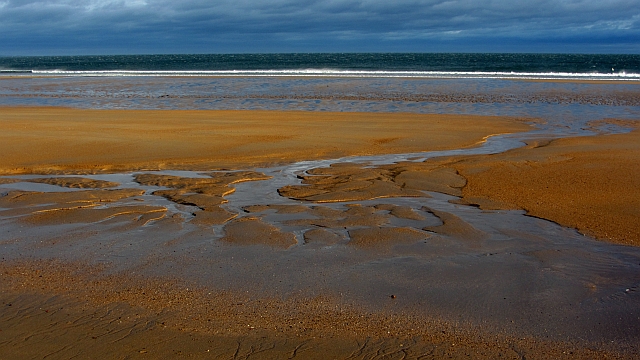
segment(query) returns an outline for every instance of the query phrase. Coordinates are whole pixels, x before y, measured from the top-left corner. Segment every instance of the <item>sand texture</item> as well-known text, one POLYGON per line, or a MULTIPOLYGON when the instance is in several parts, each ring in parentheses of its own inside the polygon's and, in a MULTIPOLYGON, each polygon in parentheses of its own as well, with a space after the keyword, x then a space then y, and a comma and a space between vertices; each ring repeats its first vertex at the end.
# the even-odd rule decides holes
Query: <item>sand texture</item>
POLYGON ((463 201, 485 208, 507 208, 524 209, 530 215, 551 220, 565 226, 578 229, 582 233, 604 240, 624 244, 640 246, 640 130, 625 134, 558 139, 550 142, 534 143, 527 147, 492 156, 472 157, 454 161, 453 165, 469 182, 463 189, 463 201))
POLYGON ((638 354, 640 331, 637 313, 640 303, 640 249, 615 245, 590 238, 640 246, 640 131, 617 135, 531 140, 525 147, 493 155, 459 155, 378 165, 359 158, 302 163, 298 160, 333 159, 348 155, 385 154, 474 147, 493 134, 527 131, 532 128, 519 119, 482 116, 254 111, 132 111, 47 108, 1 108, 0 175, 40 174, 0 178, 0 358, 73 358, 98 353, 111 358, 365 359, 630 358, 638 354), (275 168, 256 168, 275 164, 290 164, 275 168))
MULTIPOLYGON (((211 292, 169 280, 148 280, 129 273, 128 277, 103 274, 101 269, 82 266, 61 266, 54 261, 8 266, 0 263, 3 279, 1 284, 0 341, 3 345, 3 358, 84 358, 99 353, 101 357, 170 359, 186 357, 199 359, 238 358, 280 359, 289 358, 317 359, 338 358, 363 359, 392 358, 415 359, 520 359, 524 358, 557 359, 596 358, 623 359, 625 354, 577 347, 571 344, 499 335, 481 338, 478 333, 461 331, 440 322, 394 315, 368 314, 357 308, 342 304, 330 297, 318 297, 312 300, 300 301, 263 298, 259 300, 224 292, 211 292), (71 280, 74 284, 74 297, 66 296, 71 280), (24 286, 38 290, 25 293, 24 286)), ((398 300, 388 295, 389 304, 398 300)))
POLYGON ((173 169, 206 170, 225 168, 249 168, 254 166, 326 158, 336 158, 348 155, 381 154, 457 148, 474 145, 490 134, 524 131, 530 128, 522 123, 499 117, 364 113, 283 112, 273 111, 202 111, 86 110, 59 108, 0 108, 0 125, 4 129, 0 135, 0 174, 32 173, 109 172, 145 169, 173 169))

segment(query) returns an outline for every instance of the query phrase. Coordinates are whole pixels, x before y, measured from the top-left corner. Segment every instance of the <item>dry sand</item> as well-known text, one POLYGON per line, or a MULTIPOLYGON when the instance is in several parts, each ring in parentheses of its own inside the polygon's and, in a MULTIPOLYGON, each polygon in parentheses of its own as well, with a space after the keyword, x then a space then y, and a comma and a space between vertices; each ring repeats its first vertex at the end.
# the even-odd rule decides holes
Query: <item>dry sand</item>
POLYGON ((58 108, 0 108, 0 125, 3 130, 0 136, 0 174, 75 172, 109 172, 143 169, 168 169, 210 170, 229 167, 234 168, 355 155, 395 153, 458 148, 472 146, 491 134, 524 131, 530 128, 522 123, 505 118, 472 116, 363 113, 283 112, 273 111, 89 110, 58 108))
POLYGON ((640 130, 625 134, 560 139, 549 142, 533 142, 527 147, 492 156, 468 157, 463 160, 455 159, 452 165, 469 181, 463 189, 463 201, 486 208, 525 209, 529 215, 544 218, 578 230, 583 233, 609 242, 640 246, 640 130))

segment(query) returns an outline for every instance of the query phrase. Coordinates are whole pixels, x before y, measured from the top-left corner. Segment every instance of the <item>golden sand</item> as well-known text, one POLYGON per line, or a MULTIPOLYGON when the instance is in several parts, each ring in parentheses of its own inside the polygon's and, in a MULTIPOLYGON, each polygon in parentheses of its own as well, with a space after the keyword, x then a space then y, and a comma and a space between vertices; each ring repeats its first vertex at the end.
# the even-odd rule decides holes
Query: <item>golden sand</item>
POLYGON ((78 172, 111 172, 144 169, 173 169, 206 170, 225 168, 240 168, 315 159, 335 158, 350 155, 381 154, 460 148, 474 145, 488 135, 529 130, 528 125, 506 118, 474 116, 364 113, 283 112, 277 111, 201 111, 161 110, 89 110, 58 108, 6 108, 0 108, 0 125, 3 130, 0 134, 0 174, 78 172))
POLYGON ((547 219, 603 240, 624 244, 640 246, 640 160, 640 130, 625 134, 558 139, 550 142, 533 143, 525 148, 517 149, 499 155, 467 157, 463 160, 451 159, 454 163, 448 165, 455 167, 469 182, 463 189, 464 201, 486 208, 509 208, 526 210, 530 215, 547 219))

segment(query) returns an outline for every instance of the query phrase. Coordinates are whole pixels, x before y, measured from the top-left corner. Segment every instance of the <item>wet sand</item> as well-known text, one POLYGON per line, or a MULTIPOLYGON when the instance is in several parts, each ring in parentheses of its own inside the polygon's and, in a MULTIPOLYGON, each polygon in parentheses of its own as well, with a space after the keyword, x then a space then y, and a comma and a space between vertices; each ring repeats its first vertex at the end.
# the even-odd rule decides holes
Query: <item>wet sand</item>
MULTIPOLYGON (((462 327, 394 312, 371 313, 345 304, 330 296, 320 296, 306 300, 267 298, 256 299, 240 294, 217 292, 190 286, 169 276, 154 280, 134 275, 118 276, 104 274, 103 269, 79 264, 60 264, 55 261, 33 261, 28 263, 0 264, 2 276, 0 302, 0 342, 4 356, 14 359, 39 358, 92 358, 96 356, 114 358, 149 358, 160 359, 187 358, 206 359, 215 358, 270 359, 296 358, 311 359, 343 358, 362 359, 390 358, 423 359, 494 359, 498 358, 513 359, 531 358, 550 359, 600 358, 622 359, 630 354, 585 348, 575 344, 466 330, 462 327)), ((395 302, 396 295, 388 295, 389 302, 395 302)))
POLYGON ((570 240, 559 244, 517 230, 493 232, 471 217, 434 207, 418 207, 392 203, 394 199, 447 199, 488 208, 517 208, 606 240, 637 245, 638 175, 638 133, 530 142, 527 147, 496 155, 462 156, 376 166, 352 163, 319 167, 298 175, 301 184, 278 187, 279 194, 295 201, 289 205, 262 205, 262 199, 236 213, 224 206, 239 184, 259 183, 272 177, 258 171, 210 171, 225 168, 239 169, 350 155, 400 153, 474 146, 490 135, 531 129, 519 119, 478 116, 227 111, 118 111, 47 108, 5 108, 0 148, 6 155, 0 162, 2 174, 83 174, 148 169, 206 170, 197 177, 147 173, 134 175, 135 183, 158 190, 113 187, 115 183, 82 177, 50 176, 26 181, 68 188, 70 192, 9 191, 0 198, 0 214, 4 230, 0 243, 6 250, 0 264, 2 302, 0 347, 13 358, 86 356, 99 351, 114 357, 277 358, 566 358, 630 358, 638 348, 637 313, 628 310, 637 303, 637 279, 629 273, 637 262, 633 251, 623 259, 594 260, 570 240), (276 227, 271 220, 275 212, 284 219, 276 227), (618 261, 632 264, 617 271, 618 261))

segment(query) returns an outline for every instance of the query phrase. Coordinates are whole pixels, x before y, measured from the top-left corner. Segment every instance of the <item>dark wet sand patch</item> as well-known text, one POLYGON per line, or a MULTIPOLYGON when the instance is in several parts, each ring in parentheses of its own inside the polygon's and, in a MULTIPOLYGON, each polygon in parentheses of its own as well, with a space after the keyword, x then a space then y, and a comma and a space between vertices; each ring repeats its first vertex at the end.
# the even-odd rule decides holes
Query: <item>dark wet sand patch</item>
POLYGON ((333 232, 323 228, 316 228, 309 230, 304 233, 304 242, 308 244, 313 244, 332 245, 336 244, 342 240, 342 237, 333 232))
MULTIPOLYGON (((187 193, 182 190, 157 190, 152 195, 161 196, 172 202, 179 204, 193 206, 200 208, 202 210, 207 210, 214 211, 219 205, 229 202, 220 195, 214 195, 198 193, 187 193)), ((228 190, 223 194, 226 195, 233 192, 233 189, 226 189, 228 190)))
POLYGON ((462 189, 466 184, 466 180, 453 168, 430 163, 413 163, 405 162, 403 163, 373 167, 369 167, 365 164, 335 163, 327 168, 318 168, 307 171, 308 175, 302 175, 302 185, 289 185, 279 189, 280 195, 294 199, 321 203, 326 202, 355 201, 369 200, 379 198, 406 197, 429 197, 422 191, 429 191, 438 192, 454 196, 462 196, 462 189))
POLYGON ((139 174, 134 178, 139 184, 154 186, 167 187, 172 189, 155 191, 153 195, 160 196, 178 204, 193 206, 197 207, 201 210, 193 213, 195 217, 190 223, 202 226, 222 225, 238 216, 218 206, 228 202, 224 197, 234 192, 235 188, 229 185, 249 181, 257 181, 270 179, 271 177, 259 172, 251 171, 236 171, 234 172, 209 172, 206 178, 194 178, 155 174, 139 174))
POLYGON ((341 210, 320 206, 311 207, 307 213, 317 218, 290 220, 284 222, 285 225, 295 226, 310 225, 321 227, 336 229, 345 229, 354 227, 375 226, 375 227, 389 223, 389 215, 382 213, 373 207, 369 206, 351 205, 345 210, 341 210))
POLYGON ((0 207, 7 209, 0 212, 1 216, 20 217, 20 221, 34 226, 99 222, 118 217, 132 216, 135 222, 142 225, 164 217, 167 209, 161 206, 131 205, 114 205, 115 202, 144 194, 144 190, 130 189, 118 189, 114 190, 88 190, 69 192, 54 192, 50 193, 15 191, 11 191, 5 196, 0 198, 0 207))
POLYGON ((389 211, 389 214, 398 218, 403 219, 420 221, 425 220, 425 217, 415 211, 415 210, 408 206, 402 206, 390 204, 379 204, 374 206, 375 209, 389 211))
POLYGON ((272 178, 272 177, 256 171, 235 171, 233 172, 212 172, 206 173, 208 176, 215 180, 228 185, 244 182, 250 181, 254 181, 267 180, 272 178))
POLYGON ((406 164, 400 167, 392 167, 393 171, 398 173, 394 178, 394 182, 404 188, 418 190, 438 192, 454 196, 462 196, 462 188, 466 185, 466 181, 464 177, 460 176, 454 168, 446 167, 431 167, 423 163, 417 164, 406 164))
MULTIPOLYGON (((0 342, 4 355, 13 358, 53 357, 64 358, 94 354, 115 358, 138 357, 167 358, 185 357, 202 358, 252 357, 278 359, 296 357, 308 359, 345 358, 362 358, 451 359, 594 358, 628 359, 632 354, 610 347, 609 351, 591 349, 567 343, 485 334, 478 328, 451 327, 437 320, 396 313, 369 313, 349 304, 342 303, 331 295, 312 298, 256 299, 237 293, 196 287, 166 278, 161 279, 143 278, 135 274, 105 274, 101 268, 51 262, 26 262, 9 264, 2 261, 0 268, 2 275, 0 302, 0 342)), ((403 300, 389 298, 390 303, 403 300)))
POLYGON ((393 227, 368 227, 370 228, 365 228, 349 230, 349 235, 351 239, 348 244, 354 246, 364 248, 389 248, 398 244, 411 244, 428 238, 430 235, 413 228, 393 227))
POLYGON ((277 247, 288 248, 298 243, 293 233, 282 232, 276 227, 261 221, 260 219, 252 217, 247 218, 243 218, 229 222, 224 228, 225 235, 219 240, 229 243, 239 245, 265 245, 277 247))
POLYGON ((139 174, 135 176, 135 181, 142 185, 164 187, 172 188, 178 190, 174 193, 184 194, 182 193, 195 193, 221 197, 234 191, 235 190, 227 185, 229 184, 218 180, 219 179, 203 178, 191 178, 167 175, 151 174, 146 173, 144 174, 139 174))
POLYGON ((252 205, 243 208, 243 210, 249 213, 253 213, 262 212, 270 210, 274 210, 280 214, 292 214, 303 213, 309 211, 308 207, 300 205, 252 205))
POLYGON ((423 197, 428 196, 421 192, 400 186, 393 181, 393 174, 385 169, 375 168, 367 168, 360 164, 340 164, 336 163, 327 168, 318 168, 308 171, 308 175, 301 176, 303 185, 290 185, 283 187, 278 190, 281 195, 292 199, 309 201, 321 203, 326 202, 337 202, 369 200, 378 198, 401 197, 423 197))

